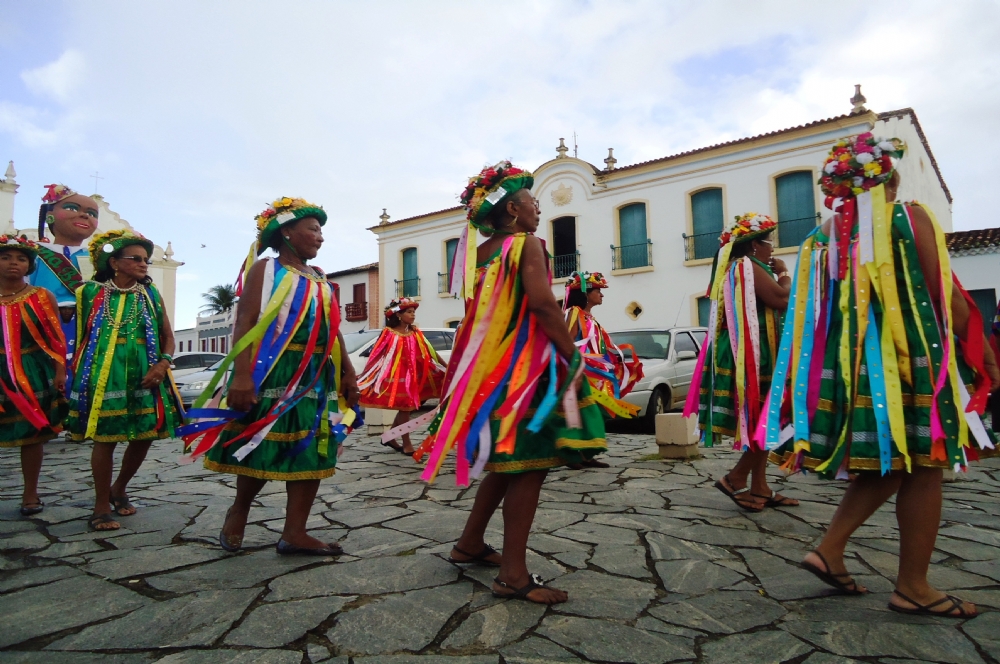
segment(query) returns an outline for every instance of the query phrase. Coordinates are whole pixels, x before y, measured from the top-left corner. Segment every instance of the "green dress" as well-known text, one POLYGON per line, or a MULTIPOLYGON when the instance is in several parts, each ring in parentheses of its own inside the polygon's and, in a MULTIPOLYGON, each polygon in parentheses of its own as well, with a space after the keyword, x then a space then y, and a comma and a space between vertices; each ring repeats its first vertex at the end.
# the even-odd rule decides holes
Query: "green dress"
POLYGON ((19 335, 11 334, 12 330, 4 330, 0 337, 0 380, 4 384, 0 389, 0 447, 16 447, 49 441, 61 428, 61 423, 67 412, 67 405, 63 396, 54 387, 57 363, 45 350, 66 349, 55 311, 50 311, 51 316, 46 316, 46 290, 30 286, 22 296, 0 303, 0 318, 5 326, 15 324, 12 319, 20 320, 19 335), (42 427, 36 426, 22 410, 25 401, 15 402, 11 395, 19 393, 39 416, 35 420, 46 422, 42 427), (30 388, 30 395, 18 389, 17 382, 11 372, 11 368, 26 379, 30 388), (7 347, 7 338, 20 337, 20 347, 13 349, 13 357, 7 347), (46 338, 45 329, 58 338, 46 338))
MULTIPOLYGON (((723 291, 717 308, 719 321, 718 330, 708 348, 700 383, 698 418, 698 428, 704 432, 704 445, 712 447, 716 438, 723 436, 735 438, 735 449, 756 449, 756 443, 743 439, 741 418, 745 419, 746 428, 751 438, 758 424, 761 411, 770 389, 777 345, 781 332, 782 315, 755 297, 759 346, 759 366, 753 371, 745 370, 743 390, 747 395, 751 379, 757 383, 757 405, 755 409, 745 408, 739 403, 736 364, 730 330, 739 330, 743 315, 737 316, 736 303, 742 300, 739 280, 734 278, 740 260, 734 260, 728 268, 734 294, 731 298, 734 306, 727 308, 723 291)), ((750 256, 743 258, 765 270, 770 277, 774 276, 772 268, 750 256)), ((735 333, 739 343, 749 342, 744 331, 735 333)))
MULTIPOLYGON (((944 440, 932 444, 932 405, 935 400, 934 378, 941 370, 945 345, 941 332, 941 321, 927 295, 927 283, 921 270, 913 231, 907 216, 907 206, 897 204, 891 208, 892 281, 898 294, 903 344, 879 344, 877 334, 871 345, 859 338, 860 313, 869 310, 858 302, 858 291, 871 290, 871 311, 878 331, 891 323, 873 288, 858 287, 853 252, 858 241, 856 227, 851 242, 852 257, 846 279, 832 282, 827 280, 830 238, 820 230, 804 242, 798 260, 816 264, 824 276, 819 292, 828 293, 820 308, 829 311, 829 325, 825 340, 816 337, 814 346, 822 351, 821 364, 812 370, 818 384, 818 398, 804 405, 814 408, 806 429, 800 425, 795 436, 771 454, 771 460, 791 468, 817 469, 826 479, 848 472, 906 469, 905 457, 895 436, 889 445, 880 445, 876 407, 885 387, 873 388, 872 372, 878 385, 889 372, 872 370, 894 358, 900 374, 902 421, 905 425, 905 444, 912 466, 945 468, 964 467, 969 460, 996 455, 995 449, 981 449, 970 433, 968 448, 959 448, 959 431, 967 420, 959 404, 957 408, 951 387, 946 385, 936 398, 944 440), (895 348, 894 355, 886 355, 885 345, 895 348)), ((957 359, 957 375, 971 395, 974 375, 954 339, 950 346, 957 359)), ((790 378, 781 385, 787 410, 792 391, 790 378)), ((986 427, 985 436, 995 444, 996 436, 986 427)), ((810 288, 807 302, 813 307, 812 294, 818 291, 810 288)), ((786 325, 792 325, 794 312, 790 309, 786 325)), ((801 272, 795 288, 804 288, 801 272)), ((945 284, 952 280, 949 272, 942 275, 945 284)), ((882 408, 892 409, 892 402, 882 408)))
MULTIPOLYGON (((272 262, 267 266, 273 273, 273 284, 269 296, 277 291, 283 279, 309 280, 312 292, 299 300, 307 309, 304 319, 293 333, 287 346, 258 388, 258 402, 246 415, 227 424, 222 430, 217 441, 206 453, 204 465, 209 470, 253 477, 258 479, 287 481, 323 479, 335 474, 338 445, 329 434, 328 411, 337 412, 337 385, 335 365, 329 353, 328 342, 335 338, 339 327, 338 308, 330 285, 324 276, 297 271, 291 272, 274 259, 264 259, 272 262), (298 384, 301 389, 310 388, 290 408, 280 415, 256 446, 252 447, 254 437, 237 439, 249 427, 259 422, 278 405, 297 371, 306 359, 307 346, 313 329, 317 331, 315 344, 298 384), (333 304, 325 314, 322 304, 324 298, 333 304), (242 449, 246 454, 242 459, 238 458, 242 449)), ((302 292, 293 287, 291 297, 302 292)))
POLYGON ((92 440, 101 443, 114 443, 126 441, 150 441, 172 437, 181 422, 178 396, 170 378, 152 388, 143 388, 140 382, 161 354, 160 335, 165 319, 163 300, 155 285, 138 285, 123 292, 110 283, 88 281, 77 290, 78 343, 74 361, 69 414, 65 425, 74 441, 92 440))

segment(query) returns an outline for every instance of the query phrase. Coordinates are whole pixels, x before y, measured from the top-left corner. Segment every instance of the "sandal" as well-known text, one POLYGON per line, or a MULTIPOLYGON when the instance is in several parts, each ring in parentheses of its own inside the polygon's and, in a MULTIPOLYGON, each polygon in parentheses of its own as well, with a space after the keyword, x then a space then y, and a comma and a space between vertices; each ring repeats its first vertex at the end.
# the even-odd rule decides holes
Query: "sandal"
POLYGON ((33 502, 20 505, 20 512, 21 516, 31 516, 42 512, 44 508, 44 503, 39 499, 33 502))
POLYGON ((120 529, 120 524, 115 520, 110 512, 108 513, 93 515, 88 522, 91 529, 95 531, 111 531, 120 529), (115 524, 111 527, 99 527, 106 524, 115 524))
POLYGON ((398 444, 394 444, 394 441, 387 442, 382 442, 381 445, 392 449, 397 452, 406 454, 403 450, 403 446, 398 444))
POLYGON ((226 521, 227 522, 232 508, 228 508, 223 524, 219 534, 219 544, 226 552, 236 552, 240 550, 244 536, 229 535, 225 535, 224 530, 226 521))
POLYGON ((749 495, 766 500, 763 507, 793 507, 799 505, 799 501, 779 494, 776 491, 772 490, 769 496, 752 493, 749 495))
POLYGON ((137 511, 136 507, 131 503, 127 495, 119 497, 110 496, 110 501, 115 513, 120 516, 129 516, 134 515, 137 511))
MULTIPOLYGON (((756 502, 752 497, 754 494, 750 493, 748 486, 738 490, 733 490, 726 486, 722 480, 716 480, 714 486, 732 500, 738 506, 746 511, 755 513, 764 511, 764 505, 756 502)), ((722 478, 728 483, 728 474, 722 478)))
POLYGON ((536 574, 530 574, 528 583, 520 589, 514 589, 508 584, 499 580, 499 576, 493 581, 500 586, 514 591, 508 594, 491 591, 494 598, 521 600, 539 604, 549 604, 545 602, 537 602, 527 597, 530 592, 537 589, 550 589, 544 583, 541 577, 536 574))
POLYGON ((803 561, 799 564, 801 568, 811 573, 828 585, 848 595, 860 595, 867 594, 867 590, 863 591, 859 590, 858 585, 849 573, 832 573, 828 562, 818 550, 811 551, 820 559, 827 569, 823 570, 808 561, 803 561), (849 578, 847 582, 838 579, 849 578))
POLYGON ((596 468, 610 468, 610 464, 604 462, 596 459, 591 459, 582 463, 583 467, 596 468))
POLYGON ((922 605, 903 594, 897 590, 893 590, 895 594, 905 601, 913 604, 915 608, 907 608, 889 603, 887 608, 896 612, 911 615, 919 615, 941 617, 959 618, 963 619, 977 617, 978 611, 970 613, 964 608, 962 600, 954 596, 948 595, 936 601, 926 605, 922 605), (933 611, 932 608, 940 605, 948 601, 951 605, 942 611, 933 611), (956 610, 960 613, 954 614, 956 610))
POLYGON ((450 555, 447 560, 452 563, 457 564, 474 564, 487 567, 499 567, 501 564, 487 560, 487 557, 496 554, 500 555, 494 548, 485 543, 483 549, 479 554, 474 555, 460 549, 456 544, 452 550, 468 558, 464 560, 459 560, 450 555))
POLYGON ((275 548, 277 553, 283 555, 333 556, 338 556, 343 554, 343 549, 339 543, 329 543, 326 547, 316 548, 299 547, 291 544, 280 538, 275 548))

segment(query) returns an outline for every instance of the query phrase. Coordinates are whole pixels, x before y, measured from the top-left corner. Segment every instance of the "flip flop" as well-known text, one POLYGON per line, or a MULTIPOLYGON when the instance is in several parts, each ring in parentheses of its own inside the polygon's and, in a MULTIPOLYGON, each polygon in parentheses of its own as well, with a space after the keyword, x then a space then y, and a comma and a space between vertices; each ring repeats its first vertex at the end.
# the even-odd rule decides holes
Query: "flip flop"
POLYGON ((914 605, 912 609, 895 605, 890 602, 887 607, 892 611, 904 614, 954 618, 972 618, 978 615, 978 611, 970 613, 964 608, 962 600, 954 596, 948 595, 936 601, 923 606, 895 589, 893 592, 902 599, 914 605), (942 611, 934 611, 930 609, 950 601, 950 606, 942 611), (952 612, 959 610, 957 614, 952 612))
POLYGON ((110 496, 110 500, 114 512, 119 516, 129 516, 133 515, 137 512, 137 508, 131 503, 127 495, 119 497, 110 496), (126 513, 121 512, 123 509, 133 511, 126 513))
POLYGON ((31 516, 42 512, 44 508, 44 504, 40 499, 31 503, 22 504, 19 511, 22 516, 31 516))
POLYGON ((229 508, 224 519, 223 525, 220 529, 219 538, 219 544, 226 552, 236 552, 240 550, 242 544, 243 538, 242 536, 229 535, 230 536, 224 535, 224 530, 225 524, 229 517, 232 508, 229 508))
MULTIPOLYGON (((721 480, 717 480, 714 484, 715 487, 734 502, 738 506, 748 512, 758 513, 764 511, 764 505, 758 504, 750 498, 748 503, 746 496, 754 495, 749 491, 749 486, 738 490, 730 490, 721 480), (742 501, 740 497, 744 497, 742 501)), ((728 483, 728 474, 724 478, 728 483)))
POLYGON ((776 491, 772 490, 770 495, 768 496, 752 493, 749 495, 766 500, 764 507, 793 507, 798 506, 799 502, 795 499, 780 495, 776 491))
POLYGON ((381 445, 392 449, 397 452, 404 453, 402 445, 393 444, 393 440, 389 442, 382 442, 381 445))
POLYGON ((596 459, 591 459, 582 463, 583 467, 598 468, 610 468, 610 464, 604 462, 596 459))
POLYGON ((120 525, 109 511, 108 513, 93 515, 88 522, 91 529, 95 531, 112 531, 120 529, 120 525), (104 528, 99 528, 98 526, 112 523, 116 525, 114 527, 104 528))
POLYGON ((811 552, 816 554, 823 563, 827 570, 821 569, 815 565, 807 561, 803 561, 799 564, 801 568, 811 573, 828 585, 848 595, 860 595, 867 594, 868 591, 862 591, 858 589, 858 584, 849 573, 838 574, 830 572, 830 566, 827 560, 816 549, 811 552), (838 579, 847 578, 851 581, 843 582, 838 579))
POLYGON ((541 577, 536 574, 529 574, 529 581, 525 586, 515 589, 508 584, 499 580, 499 576, 493 581, 504 588, 510 589, 514 592, 508 594, 491 591, 494 598, 521 600, 544 605, 548 605, 548 603, 542 602, 536 602, 527 596, 530 592, 536 589, 549 589, 545 586, 541 577))
POLYGON ((315 548, 299 547, 291 544, 280 538, 276 546, 276 550, 278 554, 283 555, 331 556, 338 556, 343 554, 343 549, 338 543, 329 544, 325 547, 315 548))
POLYGON ((468 553, 454 545, 453 550, 468 558, 465 560, 458 560, 449 555, 448 561, 455 564, 473 564, 486 567, 500 567, 499 563, 491 562, 485 558, 494 554, 500 554, 494 548, 487 544, 484 544, 484 548, 479 554, 475 555, 468 553))

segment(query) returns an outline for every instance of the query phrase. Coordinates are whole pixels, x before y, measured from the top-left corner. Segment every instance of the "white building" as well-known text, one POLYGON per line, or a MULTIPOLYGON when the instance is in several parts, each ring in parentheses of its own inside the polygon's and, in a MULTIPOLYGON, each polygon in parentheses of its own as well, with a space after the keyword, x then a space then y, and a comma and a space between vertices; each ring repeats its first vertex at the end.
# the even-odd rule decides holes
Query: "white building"
MULTIPOLYGON (((819 170, 831 145, 840 138, 868 131, 884 137, 898 137, 908 144, 908 154, 899 167, 902 178, 900 198, 929 204, 946 232, 952 229, 950 196, 912 108, 878 114, 864 109, 860 99, 850 114, 619 168, 610 150, 603 169, 569 156, 561 138, 556 157, 534 169, 534 194, 540 202, 541 222, 537 235, 545 240, 554 264, 553 292, 560 300, 566 276, 575 269, 604 273, 610 286, 596 315, 609 330, 706 323, 708 303, 700 300, 706 289, 724 220, 749 211, 767 214, 779 221, 775 252, 792 261, 799 242, 828 212, 823 206, 824 198, 816 184, 819 170)), ((463 208, 455 207, 392 222, 384 212, 380 224, 370 229, 378 236, 382 301, 406 294, 421 299, 420 320, 424 326, 456 325, 463 315, 462 303, 447 294, 446 276, 465 221, 463 208)))
MULTIPOLYGON (((154 242, 153 261, 148 272, 163 297, 168 316, 173 322, 176 291, 176 270, 185 263, 173 260, 173 249, 168 241, 165 248, 154 242)), ((37 224, 27 228, 17 229, 14 219, 15 198, 19 187, 17 183, 13 162, 9 162, 4 179, 0 180, 0 234, 14 233, 36 239, 38 234, 37 224)), ((99 195, 90 196, 98 203, 99 213, 97 233, 115 229, 137 230, 117 213, 111 210, 107 202, 99 195)), ((81 261, 81 268, 84 278, 92 276, 94 270, 85 256, 81 261)), ((42 191, 38 196, 27 203, 32 210, 32 216, 37 213, 42 191)))
POLYGON ((353 268, 329 273, 327 277, 334 285, 338 300, 341 306, 341 332, 346 333, 356 332, 366 329, 377 329, 383 326, 382 314, 380 305, 379 268, 378 262, 353 268))
POLYGON ((969 292, 983 316, 984 328, 988 330, 996 313, 1000 291, 1000 227, 994 228, 954 232, 947 234, 947 243, 954 273, 958 276, 962 284, 969 292))

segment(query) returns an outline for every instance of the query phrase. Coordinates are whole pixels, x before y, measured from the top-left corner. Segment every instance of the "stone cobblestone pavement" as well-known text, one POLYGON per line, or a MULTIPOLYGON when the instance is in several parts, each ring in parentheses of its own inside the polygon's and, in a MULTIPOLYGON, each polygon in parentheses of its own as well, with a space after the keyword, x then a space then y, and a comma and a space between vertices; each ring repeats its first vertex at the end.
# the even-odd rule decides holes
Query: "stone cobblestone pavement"
MULTIPOLYGON (((490 596, 491 570, 453 565, 445 559, 464 522, 477 488, 457 489, 447 469, 432 487, 420 482, 418 465, 357 433, 350 438, 336 477, 323 482, 310 524, 315 535, 342 542, 346 554, 336 561, 277 556, 273 548, 283 523, 284 485, 270 482, 252 512, 242 553, 228 556, 216 544, 221 522, 234 494, 234 478, 177 463, 178 441, 156 442, 131 491, 139 512, 114 533, 90 533, 85 520, 91 508, 89 447, 56 440, 47 445, 41 487, 47 509, 31 521, 19 518, 20 475, 16 450, 0 452, 0 662, 133 664, 259 663, 402 664, 538 664, 552 662, 802 662, 807 663, 1000 662, 1000 462, 986 462, 945 488, 944 523, 931 570, 931 582, 979 604, 984 614, 966 622, 898 615, 886 609, 898 556, 898 534, 891 504, 878 512, 860 531, 849 552, 848 569, 875 592, 865 597, 839 597, 796 565, 833 514, 844 486, 801 475, 783 480, 776 470, 773 485, 803 504, 756 514, 743 513, 711 485, 735 462, 735 452, 714 449, 689 462, 660 462, 651 435, 610 434, 609 470, 554 471, 546 482, 529 545, 529 568, 570 593, 570 602, 550 608, 490 596)), ((499 548, 502 524, 498 513, 486 539, 499 548)))

